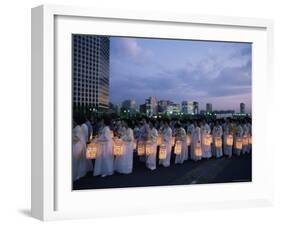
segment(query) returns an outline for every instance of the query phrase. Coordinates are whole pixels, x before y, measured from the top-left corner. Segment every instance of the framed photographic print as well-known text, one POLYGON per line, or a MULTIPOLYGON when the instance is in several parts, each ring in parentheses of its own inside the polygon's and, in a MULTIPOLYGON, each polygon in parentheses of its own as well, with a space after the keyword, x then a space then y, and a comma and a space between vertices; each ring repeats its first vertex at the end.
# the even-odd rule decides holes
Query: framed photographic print
POLYGON ((162 206, 169 206, 169 210, 180 211, 199 209, 269 205, 273 202, 272 185, 272 151, 266 148, 266 136, 267 102, 271 84, 272 68, 272 21, 261 19, 185 15, 145 12, 128 12, 59 6, 45 5, 32 9, 32 216, 44 220, 152 213, 168 211, 162 206))

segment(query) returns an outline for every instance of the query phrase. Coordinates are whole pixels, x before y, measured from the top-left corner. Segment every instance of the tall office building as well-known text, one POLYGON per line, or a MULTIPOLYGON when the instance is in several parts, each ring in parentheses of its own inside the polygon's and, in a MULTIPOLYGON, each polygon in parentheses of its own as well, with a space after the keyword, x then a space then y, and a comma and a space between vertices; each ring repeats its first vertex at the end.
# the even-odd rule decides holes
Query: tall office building
POLYGON ((207 103, 206 106, 206 112, 212 112, 212 104, 211 103, 207 103))
POLYGON ((182 107, 181 111, 186 114, 194 114, 195 106, 194 107, 194 102, 184 101, 182 101, 182 107))
POLYGON ((244 113, 243 114, 245 113, 245 104, 244 103, 240 103, 240 113, 244 113))
POLYGON ((199 103, 197 102, 193 102, 194 108, 194 114, 199 114, 199 103))
POLYGON ((151 96, 150 98, 149 96, 149 98, 145 100, 146 110, 146 114, 149 116, 156 115, 158 112, 158 103, 156 97, 151 96))
POLYGON ((109 105, 109 58, 110 42, 109 38, 105 36, 83 35, 72 35, 73 57, 73 105, 78 108, 97 111, 108 111, 109 105))
POLYGON ((128 113, 135 114, 136 112, 136 101, 132 99, 128 100, 126 100, 122 102, 122 108, 123 112, 125 110, 130 112, 128 113))

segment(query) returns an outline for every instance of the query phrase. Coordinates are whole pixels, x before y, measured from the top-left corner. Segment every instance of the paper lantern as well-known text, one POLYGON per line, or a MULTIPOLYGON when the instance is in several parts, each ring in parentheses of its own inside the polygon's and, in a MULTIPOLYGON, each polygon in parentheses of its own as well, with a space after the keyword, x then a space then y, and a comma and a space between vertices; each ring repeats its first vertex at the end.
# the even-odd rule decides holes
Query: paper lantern
POLYGON ((205 134, 203 139, 204 145, 209 146, 211 145, 212 141, 212 136, 209 134, 206 135, 205 134))
POLYGON ((222 139, 219 137, 215 137, 215 147, 217 148, 221 148, 222 146, 222 139))
POLYGON ((138 142, 137 146, 137 150, 138 156, 143 156, 145 153, 145 143, 143 142, 138 142))
POLYGON ((243 146, 244 146, 248 145, 248 141, 249 141, 247 136, 244 136, 242 140, 243 146))
POLYGON ((159 154, 159 159, 166 159, 167 154, 166 147, 165 145, 161 145, 160 147, 159 154))
POLYGON ((176 155, 180 155, 182 150, 182 142, 180 141, 176 141, 175 143, 174 152, 176 155))
POLYGON ((186 141, 187 145, 190 146, 191 144, 192 138, 191 134, 187 134, 186 141))
POLYGON ((94 142, 91 142, 88 146, 87 144, 86 154, 86 158, 89 159, 95 159, 96 157, 99 146, 99 144, 94 142))
POLYGON ((233 144, 233 136, 231 135, 227 135, 226 139, 226 143, 228 146, 232 146, 233 144))
POLYGON ((251 146, 252 143, 252 136, 249 136, 248 141, 251 146))
POLYGON ((171 143, 173 147, 175 144, 175 137, 173 135, 172 140, 172 142, 171 143))
POLYGON ((194 155, 197 157, 201 157, 202 155, 202 151, 201 144, 199 141, 195 146, 194 155))
POLYGON ((145 151, 146 155, 151 155, 153 152, 153 148, 152 150, 153 147, 151 146, 153 146, 151 141, 147 141, 145 145, 145 151))
POLYGON ((242 143, 243 145, 242 140, 242 138, 237 138, 235 142, 235 148, 238 149, 242 149, 242 143))
POLYGON ((162 136, 159 135, 157 138, 157 144, 159 147, 162 143, 162 136))
POLYGON ((122 156, 124 154, 124 150, 123 141, 120 139, 114 139, 113 146, 113 154, 116 156, 122 156))

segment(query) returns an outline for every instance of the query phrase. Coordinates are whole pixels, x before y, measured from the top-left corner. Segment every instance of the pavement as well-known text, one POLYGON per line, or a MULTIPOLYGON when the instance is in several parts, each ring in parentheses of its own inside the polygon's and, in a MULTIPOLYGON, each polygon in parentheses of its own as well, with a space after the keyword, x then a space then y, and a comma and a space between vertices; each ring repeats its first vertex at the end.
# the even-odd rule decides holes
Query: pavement
POLYGON ((124 175, 116 173, 112 176, 108 176, 103 178, 99 176, 97 177, 92 176, 92 172, 90 172, 84 177, 73 183, 73 190, 90 189, 118 188, 129 187, 158 186, 165 185, 183 185, 194 184, 217 183, 244 182, 250 182, 252 179, 252 160, 251 153, 239 156, 232 156, 232 158, 224 157, 218 159, 214 158, 197 161, 188 160, 181 164, 174 164, 174 154, 172 157, 170 167, 166 168, 157 164, 157 169, 152 171, 146 168, 144 162, 140 162, 138 156, 134 155, 134 168, 132 174, 124 175))

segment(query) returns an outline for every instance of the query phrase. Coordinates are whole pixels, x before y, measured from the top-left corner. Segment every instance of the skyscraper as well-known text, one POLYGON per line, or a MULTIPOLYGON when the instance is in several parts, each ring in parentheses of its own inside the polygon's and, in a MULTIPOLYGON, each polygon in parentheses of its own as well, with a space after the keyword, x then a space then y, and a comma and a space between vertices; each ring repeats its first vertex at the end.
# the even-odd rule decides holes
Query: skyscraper
POLYGON ((245 113, 245 104, 244 103, 240 103, 240 113, 244 113, 243 114, 245 113))
POLYGON ((149 116, 156 115, 158 112, 158 103, 156 97, 150 96, 149 98, 145 100, 146 108, 146 114, 149 116))
POLYGON ((194 108, 194 114, 199 114, 199 103, 197 102, 193 102, 194 108))
POLYGON ((128 100, 126 100, 122 102, 122 110, 126 110, 127 111, 131 114, 135 114, 136 112, 136 101, 132 99, 128 100))
POLYGON ((206 106, 206 112, 212 112, 212 104, 211 103, 207 103, 206 106))
POLYGON ((186 114, 194 114, 194 102, 184 101, 182 101, 182 112, 186 114))
POLYGON ((73 104, 74 108, 88 109, 92 109, 98 111, 107 111, 109 107, 109 55, 110 43, 109 38, 105 36, 83 35, 72 35, 73 57, 73 104))

